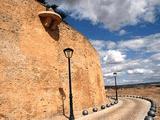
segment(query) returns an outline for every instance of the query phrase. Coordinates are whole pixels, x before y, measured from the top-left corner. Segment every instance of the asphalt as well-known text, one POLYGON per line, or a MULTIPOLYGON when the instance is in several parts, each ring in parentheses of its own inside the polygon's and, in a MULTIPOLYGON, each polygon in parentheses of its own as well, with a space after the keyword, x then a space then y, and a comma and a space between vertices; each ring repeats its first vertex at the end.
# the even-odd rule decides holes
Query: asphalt
POLYGON ((144 120, 144 118, 147 114, 148 111, 150 107, 150 103, 148 101, 136 98, 119 98, 119 103, 109 108, 107 108, 104 110, 102 110, 98 112, 89 114, 89 115, 78 118, 75 120, 144 120))

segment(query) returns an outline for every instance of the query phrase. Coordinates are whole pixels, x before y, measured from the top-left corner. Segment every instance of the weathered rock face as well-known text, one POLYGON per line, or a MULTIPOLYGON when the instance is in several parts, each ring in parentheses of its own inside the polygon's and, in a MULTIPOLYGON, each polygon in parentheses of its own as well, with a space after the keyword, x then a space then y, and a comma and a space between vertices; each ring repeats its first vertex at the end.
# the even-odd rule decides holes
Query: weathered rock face
POLYGON ((0 118, 9 119, 13 120, 18 119, 24 120, 31 119, 35 119, 39 120, 48 118, 52 117, 58 113, 62 113, 63 105, 66 112, 69 110, 68 103, 69 103, 68 96, 68 67, 67 60, 64 55, 63 49, 70 47, 74 49, 73 57, 71 58, 72 71, 73 101, 74 101, 74 110, 77 111, 90 107, 104 103, 106 99, 105 98, 102 75, 98 55, 95 50, 85 37, 64 23, 61 23, 55 31, 46 30, 43 26, 39 17, 37 13, 46 9, 34 0, 2 0, 0 6, 0 118))

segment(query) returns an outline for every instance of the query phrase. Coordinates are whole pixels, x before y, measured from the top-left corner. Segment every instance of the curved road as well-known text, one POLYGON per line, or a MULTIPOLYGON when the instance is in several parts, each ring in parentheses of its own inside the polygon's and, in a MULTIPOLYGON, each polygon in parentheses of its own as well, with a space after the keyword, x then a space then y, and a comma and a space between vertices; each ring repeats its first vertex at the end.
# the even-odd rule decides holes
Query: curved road
POLYGON ((76 119, 77 120, 144 120, 145 115, 146 116, 150 106, 150 103, 148 101, 140 99, 134 98, 120 98, 119 101, 119 103, 111 107, 104 110, 100 111, 96 113, 88 114, 90 115, 86 116, 76 119))

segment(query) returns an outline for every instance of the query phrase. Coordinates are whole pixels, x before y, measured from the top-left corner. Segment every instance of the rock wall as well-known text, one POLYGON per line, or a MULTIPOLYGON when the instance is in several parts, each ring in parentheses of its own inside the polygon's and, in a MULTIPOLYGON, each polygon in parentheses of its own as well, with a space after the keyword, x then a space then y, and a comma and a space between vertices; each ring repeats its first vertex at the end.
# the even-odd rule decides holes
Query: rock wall
POLYGON ((74 49, 72 60, 71 58, 72 72, 73 98, 75 111, 79 111, 86 108, 102 104, 102 103, 106 102, 104 90, 104 86, 98 54, 86 38, 68 25, 62 22, 54 31, 46 30, 43 26, 37 13, 46 9, 34 0, 2 0, 0 6, 0 119, 19 120, 28 120, 33 119, 40 120, 52 117, 63 112, 63 107, 67 114, 69 108, 68 91, 68 67, 67 60, 64 55, 63 49, 70 47, 74 49))

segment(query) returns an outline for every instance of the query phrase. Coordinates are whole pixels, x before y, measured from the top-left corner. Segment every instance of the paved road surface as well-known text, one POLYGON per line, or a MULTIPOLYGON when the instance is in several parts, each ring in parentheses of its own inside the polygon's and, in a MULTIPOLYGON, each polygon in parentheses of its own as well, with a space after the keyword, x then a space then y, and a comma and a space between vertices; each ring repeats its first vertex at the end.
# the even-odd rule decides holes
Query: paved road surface
POLYGON ((150 103, 148 101, 140 99, 134 98, 120 98, 119 103, 115 105, 114 106, 98 112, 97 113, 93 113, 88 115, 87 116, 76 119, 77 120, 144 120, 145 115, 146 116, 150 106, 150 103))

